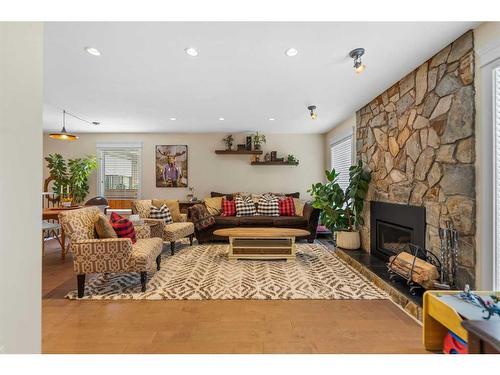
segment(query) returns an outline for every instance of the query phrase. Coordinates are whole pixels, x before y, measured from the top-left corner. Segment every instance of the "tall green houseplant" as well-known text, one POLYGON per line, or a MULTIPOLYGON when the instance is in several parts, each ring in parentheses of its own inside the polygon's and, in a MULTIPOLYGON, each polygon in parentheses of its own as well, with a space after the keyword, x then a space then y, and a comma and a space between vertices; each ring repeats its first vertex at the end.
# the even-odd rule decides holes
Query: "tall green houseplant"
POLYGON ((93 170, 97 168, 97 162, 96 158, 93 154, 83 158, 70 159, 66 162, 61 154, 56 153, 48 155, 45 159, 48 163, 49 172, 54 181, 53 190, 55 194, 67 193, 68 189, 72 197, 73 203, 77 204, 83 202, 89 191, 88 178, 93 170))
POLYGON ((334 169, 325 171, 327 183, 315 183, 308 191, 312 197, 312 206, 321 210, 321 222, 331 230, 346 230, 351 232, 363 224, 363 220, 362 213, 366 196, 371 178, 371 174, 363 168, 362 162, 360 161, 355 165, 351 166, 349 170, 349 184, 344 193, 338 182, 339 173, 334 169))

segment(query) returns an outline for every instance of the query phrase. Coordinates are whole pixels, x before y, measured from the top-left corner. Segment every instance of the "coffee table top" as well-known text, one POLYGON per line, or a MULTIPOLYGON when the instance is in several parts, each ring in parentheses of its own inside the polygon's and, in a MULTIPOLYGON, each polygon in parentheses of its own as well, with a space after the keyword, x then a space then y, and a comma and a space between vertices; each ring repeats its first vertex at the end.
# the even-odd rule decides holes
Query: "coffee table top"
POLYGON ((287 228, 271 228, 267 227, 263 228, 255 227, 236 227, 234 228, 218 229, 213 232, 215 235, 225 237, 245 237, 254 238, 277 237, 299 237, 311 235, 309 231, 301 229, 287 228))

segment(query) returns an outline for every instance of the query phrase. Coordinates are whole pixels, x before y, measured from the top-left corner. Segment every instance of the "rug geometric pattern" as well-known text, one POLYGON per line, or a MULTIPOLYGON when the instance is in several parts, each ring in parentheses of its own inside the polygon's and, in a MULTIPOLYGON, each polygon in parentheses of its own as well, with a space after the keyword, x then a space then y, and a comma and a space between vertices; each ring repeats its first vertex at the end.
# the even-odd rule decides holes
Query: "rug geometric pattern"
MULTIPOLYGON (((390 299, 387 294, 342 260, 331 250, 318 242, 297 244, 297 258, 295 262, 260 260, 239 260, 233 263, 227 260, 228 244, 209 244, 189 246, 184 242, 181 249, 176 251, 173 257, 167 249, 162 255, 161 270, 149 272, 147 290, 142 294, 139 275, 134 273, 98 275, 88 280, 83 299, 100 299, 105 300, 128 299, 169 300, 244 299, 390 299)), ((76 290, 67 294, 66 298, 77 299, 76 290)))

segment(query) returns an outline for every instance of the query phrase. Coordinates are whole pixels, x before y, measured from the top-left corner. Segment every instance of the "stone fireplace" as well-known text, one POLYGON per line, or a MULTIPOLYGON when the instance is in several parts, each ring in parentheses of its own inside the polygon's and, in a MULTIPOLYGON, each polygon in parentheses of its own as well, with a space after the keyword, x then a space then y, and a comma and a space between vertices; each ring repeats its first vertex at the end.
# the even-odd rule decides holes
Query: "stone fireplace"
MULTIPOLYGON (((460 245, 459 262, 457 280, 459 287, 467 283, 474 287, 475 273, 475 220, 476 194, 475 190, 474 56, 473 33, 469 31, 399 81, 357 112, 356 143, 357 158, 362 160, 366 168, 373 173, 364 213, 365 224, 361 229, 362 247, 366 251, 377 251, 373 232, 378 229, 370 218, 370 201, 377 207, 377 202, 390 203, 421 208, 425 225, 424 244, 426 248, 439 256, 440 244, 438 228, 445 227, 448 220, 458 230, 463 241, 460 245)), ((380 230, 385 230, 386 247, 392 246, 394 239, 411 237, 413 233, 404 231, 407 226, 400 220, 383 222, 380 230)))

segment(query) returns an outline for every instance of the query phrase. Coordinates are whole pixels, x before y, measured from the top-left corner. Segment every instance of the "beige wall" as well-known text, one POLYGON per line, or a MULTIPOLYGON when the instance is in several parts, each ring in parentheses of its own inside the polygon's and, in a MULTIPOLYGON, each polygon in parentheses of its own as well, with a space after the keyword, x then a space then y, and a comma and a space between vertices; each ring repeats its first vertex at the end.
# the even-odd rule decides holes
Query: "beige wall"
POLYGON ((492 290, 493 256, 494 247, 493 204, 493 140, 492 101, 491 95, 492 91, 491 77, 493 67, 500 66, 500 22, 484 22, 474 30, 476 69, 475 73, 476 109, 476 176, 477 208, 476 212, 477 228, 476 240, 477 244, 477 259, 476 276, 478 288, 485 290, 492 290))
POLYGON ((43 67, 43 23, 14 23, 0 22, 0 168, 2 175, 0 179, 0 195, 3 199, 0 215, 0 353, 41 353, 41 202, 40 187, 37 182, 41 179, 40 157, 42 153, 43 67))
MULTIPOLYGON (((301 192, 301 197, 308 198, 307 189, 314 183, 322 180, 324 161, 324 137, 320 134, 275 134, 267 135, 267 144, 263 146, 264 153, 273 150, 278 151, 278 157, 284 157, 288 154, 294 154, 301 163, 297 166, 250 166, 250 155, 216 155, 213 150, 225 148, 221 140, 226 134, 214 133, 192 134, 103 134, 89 133, 80 135, 80 139, 72 143, 50 139, 46 134, 44 138, 44 156, 56 152, 61 153, 66 158, 77 157, 96 153, 96 142, 116 141, 143 141, 143 156, 142 198, 162 198, 185 199, 187 188, 155 188, 155 145, 168 144, 188 145, 188 155, 189 185, 195 188, 194 194, 199 198, 208 196, 210 191, 229 192, 241 191, 256 192, 274 191, 279 192, 301 192)), ((97 195, 96 172, 89 181, 91 189, 89 197, 97 195)), ((235 144, 244 142, 244 135, 235 135, 235 144)), ((47 168, 44 168, 44 178, 47 178, 47 168)))
MULTIPOLYGON (((355 134, 356 120, 356 114, 354 114, 340 123, 327 133, 326 133, 324 137, 325 155, 325 169, 329 170, 331 165, 330 148, 331 144, 346 137, 350 134, 355 134)), ((353 141, 353 157, 355 154, 355 144, 353 141)))

